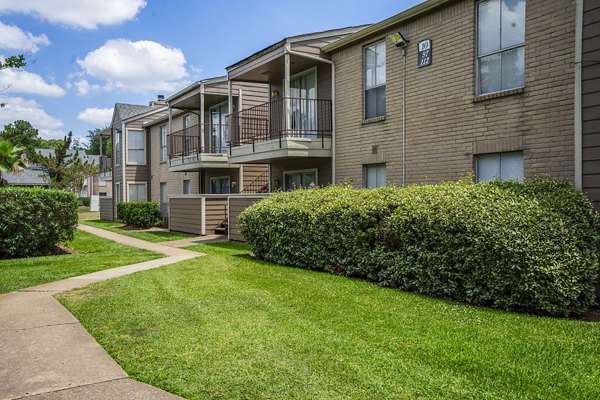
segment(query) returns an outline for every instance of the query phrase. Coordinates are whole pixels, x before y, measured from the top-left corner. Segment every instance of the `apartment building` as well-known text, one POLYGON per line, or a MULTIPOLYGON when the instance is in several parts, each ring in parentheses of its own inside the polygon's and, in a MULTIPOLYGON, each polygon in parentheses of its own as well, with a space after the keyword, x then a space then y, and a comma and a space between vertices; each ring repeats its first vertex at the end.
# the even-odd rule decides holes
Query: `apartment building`
POLYGON ((597 146, 598 120, 598 77, 599 5, 593 1, 541 0, 429 0, 324 47, 335 66, 335 116, 334 181, 350 180, 358 187, 375 187, 387 184, 400 185, 458 179, 472 172, 479 181, 494 178, 511 179, 548 175, 572 180, 583 187, 597 203, 600 198, 598 191, 600 150, 597 146), (584 130, 582 150, 581 101, 583 100, 584 130))

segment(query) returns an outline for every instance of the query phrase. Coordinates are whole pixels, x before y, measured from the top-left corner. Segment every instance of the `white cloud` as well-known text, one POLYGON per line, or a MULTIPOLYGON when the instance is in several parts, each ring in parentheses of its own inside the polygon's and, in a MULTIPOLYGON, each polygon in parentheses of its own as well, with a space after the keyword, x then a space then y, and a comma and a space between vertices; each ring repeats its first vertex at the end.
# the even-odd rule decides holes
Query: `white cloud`
POLYGON ((77 28, 94 29, 101 25, 109 25, 118 24, 134 18, 137 14, 146 4, 145 0, 50 0, 0 0, 0 13, 21 13, 28 14, 49 22, 77 28))
POLYGON ((65 90, 61 87, 55 84, 46 82, 40 75, 23 70, 9 69, 0 70, 0 89, 7 91, 5 92, 26 93, 55 97, 60 97, 65 95, 65 90))
POLYGON ((29 32, 25 32, 15 25, 8 25, 0 21, 0 48, 4 49, 15 50, 22 52, 36 53, 42 46, 47 46, 50 44, 50 40, 44 34, 36 36, 29 32))
POLYGON ((6 103, 6 107, 0 108, 0 126, 2 127, 17 120, 25 120, 31 123, 33 127, 37 128, 43 138, 50 139, 62 139, 66 133, 61 130, 63 123, 60 119, 54 117, 48 114, 39 104, 32 100, 27 100, 20 97, 1 97, 0 102, 6 103))
POLYGON ((97 126, 105 126, 109 124, 112 119, 113 112, 113 108, 87 108, 81 112, 77 115, 77 119, 84 121, 97 126))
POLYGON ((74 83, 80 94, 85 94, 91 91, 103 90, 110 91, 115 89, 142 92, 154 90, 172 91, 186 84, 185 80, 189 75, 185 66, 186 61, 184 55, 180 49, 167 47, 152 41, 140 41, 134 42, 124 39, 108 40, 103 46, 87 54, 83 60, 78 59, 78 63, 82 69, 83 75, 99 80, 102 84, 94 84, 85 79, 80 80, 74 83))

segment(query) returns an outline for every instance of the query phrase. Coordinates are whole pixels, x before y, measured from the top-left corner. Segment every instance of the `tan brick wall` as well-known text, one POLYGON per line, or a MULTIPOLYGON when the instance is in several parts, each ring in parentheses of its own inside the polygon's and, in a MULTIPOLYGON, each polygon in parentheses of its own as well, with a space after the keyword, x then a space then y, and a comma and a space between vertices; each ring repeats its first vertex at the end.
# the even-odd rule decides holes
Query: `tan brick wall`
POLYGON ((572 179, 574 174, 574 63, 575 3, 570 0, 528 0, 526 7, 525 92, 483 101, 474 101, 476 92, 475 72, 476 42, 476 1, 464 0, 452 4, 357 44, 335 51, 332 56, 336 66, 336 180, 352 179, 356 186, 363 186, 363 164, 386 161, 388 182, 399 185, 402 181, 402 106, 403 72, 401 51, 386 40, 387 65, 386 120, 363 124, 363 46, 399 31, 410 41, 407 51, 406 120, 407 183, 435 182, 453 180, 473 171, 474 153, 513 150, 523 150, 526 176, 546 174, 572 179), (425 39, 432 39, 433 63, 429 67, 417 68, 417 43, 425 39))

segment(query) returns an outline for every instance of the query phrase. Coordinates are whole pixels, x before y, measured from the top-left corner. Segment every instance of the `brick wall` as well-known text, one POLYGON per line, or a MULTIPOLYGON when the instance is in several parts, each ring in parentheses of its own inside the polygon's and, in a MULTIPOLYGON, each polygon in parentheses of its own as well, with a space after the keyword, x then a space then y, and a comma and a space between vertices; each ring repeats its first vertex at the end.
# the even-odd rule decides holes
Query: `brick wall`
POLYGON ((523 150, 526 176, 545 174, 572 179, 574 174, 574 51, 575 3, 570 0, 528 0, 526 6, 525 87, 521 93, 480 101, 476 99, 475 59, 476 55, 476 1, 465 0, 456 2, 356 44, 333 51, 332 58, 336 65, 336 180, 352 179, 356 186, 363 186, 363 164, 386 162, 388 182, 399 185, 402 181, 402 113, 403 69, 401 51, 386 40, 387 65, 386 120, 372 123, 363 123, 363 46, 399 31, 410 41, 407 48, 406 95, 406 174, 408 183, 435 182, 456 179, 473 171, 474 155, 478 153, 523 150), (417 43, 425 39, 432 39, 433 63, 429 67, 417 68, 417 43))

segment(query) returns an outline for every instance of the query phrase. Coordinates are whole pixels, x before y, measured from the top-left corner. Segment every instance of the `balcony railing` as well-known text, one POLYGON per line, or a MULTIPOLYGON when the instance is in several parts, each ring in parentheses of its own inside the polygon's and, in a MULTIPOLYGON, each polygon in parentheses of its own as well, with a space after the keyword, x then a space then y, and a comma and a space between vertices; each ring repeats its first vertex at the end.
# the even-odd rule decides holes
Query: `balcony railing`
POLYGON ((184 129, 174 132, 169 136, 168 145, 168 153, 169 161, 180 156, 183 160, 187 157, 192 156, 196 156, 198 160, 201 154, 226 154, 228 149, 229 131, 229 127, 224 124, 214 124, 206 123, 204 126, 204 143, 202 143, 201 136, 201 124, 194 125, 184 129))
POLYGON ((102 156, 100 158, 99 172, 104 174, 112 171, 112 157, 102 156))
POLYGON ((231 146, 238 146, 271 140, 279 139, 281 145, 282 139, 288 137, 321 139, 324 147, 325 138, 330 138, 332 133, 332 105, 330 100, 316 99, 284 98, 256 106, 231 115, 231 146))

